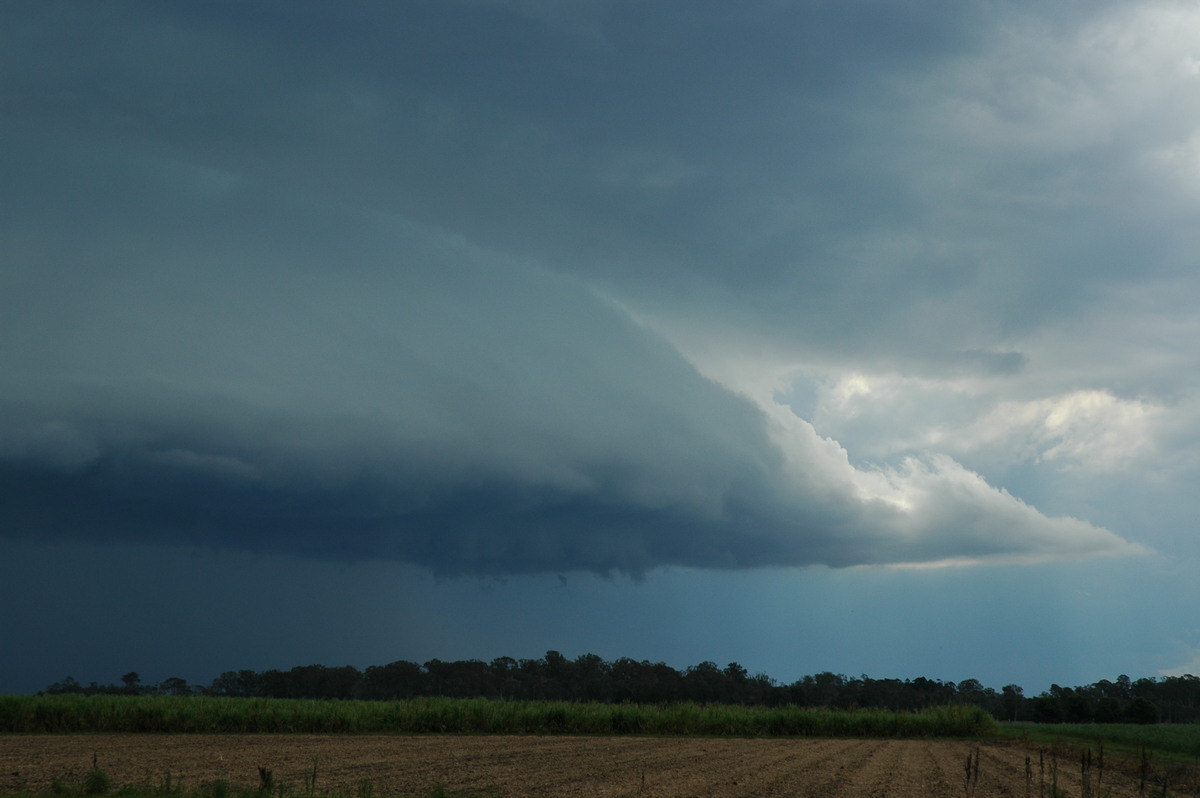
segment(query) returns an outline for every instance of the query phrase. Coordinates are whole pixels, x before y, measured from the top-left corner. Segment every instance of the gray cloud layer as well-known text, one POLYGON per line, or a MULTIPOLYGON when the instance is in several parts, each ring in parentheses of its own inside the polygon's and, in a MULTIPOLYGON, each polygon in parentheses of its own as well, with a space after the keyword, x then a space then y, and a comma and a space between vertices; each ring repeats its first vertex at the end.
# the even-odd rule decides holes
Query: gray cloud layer
MULTIPOLYGON (((915 15, 876 3, 847 12, 714 4, 683 16, 600 2, 571 13, 536 4, 358 4, 352 9, 284 4, 179 7, 124 3, 18 8, 3 44, 16 64, 5 93, 0 294, 0 504, 5 535, 182 541, 348 559, 404 559, 450 574, 581 570, 639 572, 669 564, 729 568, 774 565, 1022 561, 1139 551, 1109 531, 1071 518, 1048 518, 940 454, 867 468, 780 403, 700 373, 683 339, 763 342, 822 361, 922 363, 934 371, 1018 375, 1027 356, 1003 347, 996 331, 1036 322, 1070 302, 1069 280, 1045 264, 1049 253, 1081 257, 1109 246, 1054 232, 1076 209, 1021 214, 1042 253, 1028 265, 995 222, 958 211, 944 171, 917 176, 947 139, 917 123, 945 86, 936 68, 980 43, 974 12, 954 4, 915 15)), ((982 155, 963 143, 962 169, 980 168, 982 155)))

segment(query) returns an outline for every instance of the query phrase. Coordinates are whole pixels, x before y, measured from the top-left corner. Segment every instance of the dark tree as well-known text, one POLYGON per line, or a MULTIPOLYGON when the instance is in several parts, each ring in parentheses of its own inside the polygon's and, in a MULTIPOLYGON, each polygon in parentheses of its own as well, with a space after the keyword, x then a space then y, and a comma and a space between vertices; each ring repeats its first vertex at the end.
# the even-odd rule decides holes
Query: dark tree
POLYGON ((45 688, 44 693, 201 695, 272 698, 401 700, 419 696, 498 697, 514 700, 555 700, 668 704, 683 701, 752 705, 911 710, 957 703, 975 704, 999 719, 1056 723, 1069 722, 1200 723, 1200 677, 1188 675, 1132 680, 1127 675, 1074 688, 1054 684, 1041 695, 1028 700, 1018 684, 1005 685, 999 693, 971 678, 956 683, 919 677, 910 680, 855 678, 824 671, 782 686, 763 672, 750 676, 746 668, 734 661, 721 668, 708 660, 680 671, 664 663, 621 658, 611 663, 590 652, 571 660, 551 649, 540 660, 499 657, 488 663, 478 660, 448 662, 434 659, 422 665, 402 660, 360 672, 354 667, 298 666, 288 671, 225 671, 203 689, 175 676, 147 688, 136 671, 123 674, 120 684, 80 683, 70 676, 45 688))
POLYGON ((415 663, 401 660, 382 666, 369 666, 364 675, 364 689, 366 697, 378 700, 396 700, 412 698, 423 694, 426 689, 426 677, 420 666, 415 663))
POLYGON ((1159 719, 1159 710, 1149 699, 1143 696, 1137 696, 1125 707, 1124 716, 1126 722, 1138 724, 1156 724, 1159 719))
POLYGON ((726 702, 730 690, 728 677, 712 661, 704 661, 687 669, 684 679, 688 697, 692 700, 702 703, 719 702, 726 702))
POLYGON ((1120 723, 1122 720, 1122 712, 1120 702, 1115 698, 1110 696, 1106 696, 1099 699, 1096 704, 1093 720, 1097 723, 1120 723))
POLYGON ((519 664, 516 660, 510 657, 500 657, 493 660, 490 664, 492 678, 501 698, 514 699, 523 697, 522 684, 520 677, 519 664))
POLYGON ((1042 694, 1032 700, 1032 719, 1039 723, 1062 723, 1064 719, 1064 712, 1062 699, 1054 695, 1042 694))
POLYGON ((596 654, 588 653, 576 658, 570 667, 571 699, 578 701, 590 701, 605 702, 613 700, 613 693, 610 666, 596 654))
POLYGON ((1000 701, 1000 705, 1003 719, 1015 721, 1019 719, 1025 701, 1023 690, 1020 686, 1013 684, 1002 686, 1000 701))
POLYGON ((1072 690, 1068 688, 1062 700, 1064 720, 1069 723, 1088 723, 1092 721, 1094 714, 1090 699, 1086 693, 1078 690, 1072 690))
POLYGON ((72 676, 66 676, 65 678, 48 686, 44 692, 48 694, 62 694, 83 693, 85 688, 72 676))
POLYGON ((187 696, 192 694, 192 689, 185 679, 178 677, 171 677, 159 683, 159 692, 167 695, 176 696, 187 696))

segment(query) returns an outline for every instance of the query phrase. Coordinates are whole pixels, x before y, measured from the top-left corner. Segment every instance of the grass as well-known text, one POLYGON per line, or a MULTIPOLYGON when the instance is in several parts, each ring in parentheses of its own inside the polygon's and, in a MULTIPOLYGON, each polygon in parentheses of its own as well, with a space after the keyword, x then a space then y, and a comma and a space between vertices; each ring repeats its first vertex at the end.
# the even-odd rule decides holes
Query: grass
POLYGON ((1050 796, 1065 795, 1057 786, 1058 768, 1075 761, 1081 777, 1083 798, 1098 798, 1105 795, 1104 780, 1107 754, 1108 768, 1127 774, 1139 783, 1139 796, 1161 796, 1182 794, 1193 795, 1200 793, 1200 724, 1161 725, 1117 724, 1043 724, 1006 722, 1000 725, 1003 736, 1021 740, 1024 744, 1040 746, 1039 770, 1050 772, 1050 796))
POLYGON ((1061 742, 1088 747, 1102 744, 1112 750, 1128 754, 1149 751, 1176 759, 1200 762, 1200 724, 1162 724, 1148 725, 1126 724, 1043 724, 1007 722, 999 725, 1004 735, 1039 743, 1050 744, 1061 742))
POLYGON ((843 711, 789 707, 773 708, 691 704, 645 705, 427 698, 393 702, 247 699, 211 697, 50 695, 46 696, 0 696, 0 733, 154 732, 159 733, 415 733, 638 735, 694 736, 939 737, 978 737, 995 735, 997 726, 988 714, 977 707, 960 705, 933 708, 917 712, 843 711))

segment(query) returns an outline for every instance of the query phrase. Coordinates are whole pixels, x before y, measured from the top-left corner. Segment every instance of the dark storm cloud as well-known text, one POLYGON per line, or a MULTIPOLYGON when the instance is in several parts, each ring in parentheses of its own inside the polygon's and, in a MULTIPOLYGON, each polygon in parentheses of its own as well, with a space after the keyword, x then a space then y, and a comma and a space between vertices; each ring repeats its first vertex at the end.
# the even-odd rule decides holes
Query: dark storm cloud
MULTIPOLYGON (((516 571, 571 567, 640 570, 670 561, 736 565, 763 558, 729 535, 740 505, 771 505, 776 459, 753 407, 702 378, 671 348, 579 284, 404 224, 348 226, 332 237, 333 221, 298 212, 281 225, 273 208, 248 225, 227 218, 212 249, 206 231, 233 207, 259 208, 260 198, 189 196, 153 207, 151 218, 110 210, 143 195, 166 195, 179 174, 104 167, 80 172, 76 186, 96 183, 112 193, 92 233, 59 242, 54 257, 6 272, 3 328, 5 504, 8 534, 163 539, 303 552, 322 556, 407 559, 443 570, 516 571), (324 246, 274 241, 317 228, 324 246)), ((26 237, 51 234, 26 222, 26 237)))
POLYGON ((368 4, 342 11, 316 5, 176 6, 136 4, 64 5, 16 16, 9 45, 27 70, 14 81, 18 116, 198 166, 287 187, 299 194, 392 212, 470 236, 473 241, 636 293, 639 303, 655 308, 680 304, 678 283, 687 280, 693 311, 754 323, 776 337, 798 343, 818 337, 910 355, 935 348, 945 329, 913 340, 879 332, 909 323, 903 310, 915 298, 932 295, 956 302, 993 270, 1025 273, 1024 287, 972 308, 982 332, 996 315, 1028 316, 1063 303, 1052 273, 993 252, 994 231, 941 232, 963 220, 939 220, 938 199, 922 189, 923 158, 939 158, 947 143, 928 139, 910 93, 934 65, 976 44, 990 30, 973 4, 924 4, 917 10, 888 4, 691 4, 687 13, 643 4, 583 4, 570 11, 551 11, 545 4, 445 3, 368 4), (914 243, 912 228, 927 229, 914 243))
POLYGON ((820 6, 694 4, 686 14, 640 4, 581 6, 573 26, 556 26, 502 4, 387 4, 339 13, 317 6, 266 3, 241 7, 122 5, 93 9, 77 5, 40 25, 16 26, 12 45, 31 67, 20 97, 30 115, 168 156, 359 205, 397 211, 435 226, 467 231, 473 241, 538 258, 591 279, 634 286, 650 300, 676 296, 679 279, 712 286, 718 306, 776 321, 774 334, 820 335, 826 320, 853 309, 828 310, 828 294, 865 288, 854 328, 897 312, 881 298, 958 285, 958 272, 979 253, 953 252, 917 269, 864 261, 844 251, 840 238, 850 231, 862 239, 864 219, 887 232, 920 221, 924 203, 893 156, 899 136, 912 135, 888 87, 979 37, 970 5, 934 3, 915 12, 884 3, 820 6), (71 40, 70 59, 56 57, 64 39, 71 40))
MULTIPOLYGON (((774 564, 850 564, 968 557, 1057 556, 1077 551, 1122 550, 1124 544, 1103 530, 1006 509, 1011 502, 976 484, 954 511, 919 506, 908 512, 861 498, 861 475, 801 424, 781 439, 762 409, 705 378, 662 340, 576 281, 496 256, 444 235, 400 222, 337 226, 296 212, 286 225, 264 214, 257 229, 228 233, 215 260, 204 245, 211 207, 239 203, 229 197, 158 205, 149 231, 137 220, 109 220, 106 252, 65 242, 54 261, 8 272, 4 280, 3 418, 4 528, 9 535, 172 541, 350 559, 399 559, 447 573, 508 573, 581 569, 637 573, 666 564, 729 568, 774 564), (275 246, 273 241, 314 225, 324 230, 321 247, 275 246), (989 534, 970 539, 959 530, 990 514, 989 534), (971 508, 981 498, 999 499, 998 508, 971 508), (165 225, 176 232, 164 243, 154 235, 165 225)), ((909 492, 960 495, 957 479, 920 469, 873 490, 884 497, 909 492)), ((132 197, 175 175, 150 174, 119 183, 132 197)))
POLYGON ((857 351, 997 374, 1018 373, 1025 360, 971 334, 1012 313, 1040 284, 1012 288, 993 311, 973 292, 1012 264, 1011 254, 948 231, 954 219, 914 233, 932 206, 894 146, 920 138, 893 85, 971 43, 969 16, 953 3, 912 14, 881 4, 821 7, 700 5, 683 16, 638 4, 587 4, 574 16, 536 4, 188 5, 86 3, 17 7, 2 43, 19 67, 6 73, 0 233, 0 460, 4 535, 197 543, 343 559, 401 559, 453 574, 585 570, 637 572, 672 564, 708 567, 1046 559, 1138 550, 1108 531, 1068 518, 1047 518, 946 459, 914 459, 897 468, 861 469, 805 422, 704 376, 652 324, 682 318, 817 349, 826 359, 857 351))

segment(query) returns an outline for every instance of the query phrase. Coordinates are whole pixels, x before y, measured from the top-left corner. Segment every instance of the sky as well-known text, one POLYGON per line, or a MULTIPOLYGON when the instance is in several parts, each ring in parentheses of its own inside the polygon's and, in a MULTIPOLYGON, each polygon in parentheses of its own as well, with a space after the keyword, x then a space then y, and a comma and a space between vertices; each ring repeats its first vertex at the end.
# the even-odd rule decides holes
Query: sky
POLYGON ((127 671, 206 684, 224 670, 591 653, 687 665, 735 662, 785 683, 818 672, 1022 685, 1027 693, 1107 679, 1200 673, 1200 500, 1200 8, 1188 1, 932 0, 921 2, 527 0, 166 2, 0 1, 0 630, 0 692, 34 692, 64 677, 114 684, 127 671))

